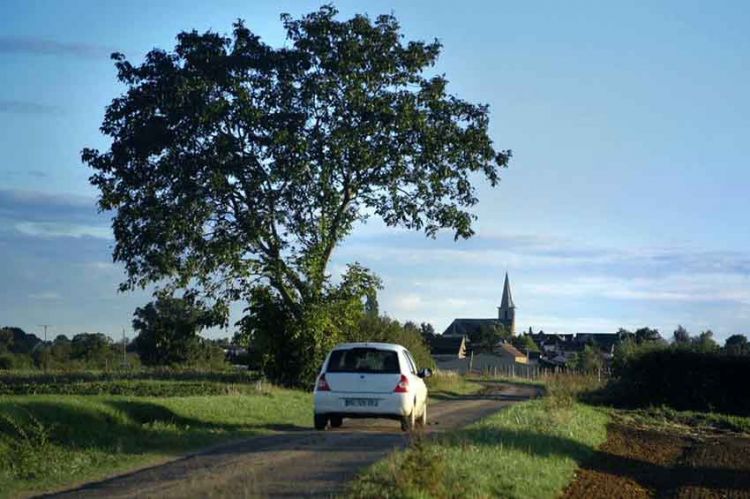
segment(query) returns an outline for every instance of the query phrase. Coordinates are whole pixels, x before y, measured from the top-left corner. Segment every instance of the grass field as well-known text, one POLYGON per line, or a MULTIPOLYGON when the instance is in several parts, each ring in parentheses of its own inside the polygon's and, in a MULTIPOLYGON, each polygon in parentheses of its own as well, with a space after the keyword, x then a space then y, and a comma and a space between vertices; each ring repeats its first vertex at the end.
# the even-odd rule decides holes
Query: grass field
MULTIPOLYGON (((34 491, 49 490, 63 485, 100 478, 113 473, 179 456, 186 452, 233 438, 267 433, 273 430, 311 426, 311 394, 299 391, 285 390, 266 385, 259 386, 253 383, 230 395, 202 395, 149 397, 109 395, 32 395, 0 396, 0 495, 6 497, 34 491)), ((176 383, 178 393, 185 390, 176 382, 158 381, 163 391, 166 383, 176 383)))
MULTIPOLYGON (((717 482, 707 493, 745 490, 750 462, 750 418, 659 408, 628 410, 591 406, 579 402, 579 396, 599 386, 590 378, 566 376, 544 379, 545 398, 515 405, 464 429, 452 431, 429 441, 416 434, 411 446, 368 469, 351 485, 351 497, 558 497, 564 490, 569 498, 587 497, 592 490, 615 496, 626 489, 636 496, 670 488, 676 470, 688 469, 686 491, 696 488, 690 481, 701 473, 717 482), (624 471, 621 457, 640 465, 643 473, 628 465, 624 471), (723 462, 721 473, 705 474, 718 462, 723 462), (619 484, 619 491, 606 489, 609 482, 619 484), (578 479, 570 483, 577 468, 578 479), (729 454, 720 450, 731 447, 729 454)), ((187 452, 227 440, 311 425, 311 393, 281 389, 260 381, 253 373, 149 372, 136 373, 13 373, 0 375, 0 498, 53 490, 177 457, 187 452)), ((484 387, 477 380, 439 372, 427 380, 432 403, 476 393, 484 387)))
POLYGON ((606 439, 606 427, 609 420, 608 412, 576 402, 571 394, 580 389, 574 381, 569 387, 554 381, 548 385, 549 395, 545 398, 515 405, 469 427, 444 434, 433 440, 424 440, 417 437, 409 449, 395 454, 374 466, 358 478, 350 490, 350 497, 438 497, 556 497, 570 481, 578 465, 587 460, 606 439))
POLYGON ((457 374, 451 371, 442 371, 436 370, 433 375, 426 380, 430 403, 436 403, 442 400, 449 400, 479 392, 483 388, 482 385, 457 374))

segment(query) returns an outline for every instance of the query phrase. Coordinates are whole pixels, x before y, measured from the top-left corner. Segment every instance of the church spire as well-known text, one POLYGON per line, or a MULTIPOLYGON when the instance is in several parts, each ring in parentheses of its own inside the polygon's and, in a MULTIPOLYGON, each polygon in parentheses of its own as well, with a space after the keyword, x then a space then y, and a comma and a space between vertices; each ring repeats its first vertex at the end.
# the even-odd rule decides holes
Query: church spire
POLYGON ((513 336, 515 333, 515 306, 512 298, 508 273, 506 272, 501 303, 500 307, 498 307, 498 320, 513 336))
POLYGON ((511 292, 508 274, 506 271, 502 297, 501 304, 501 309, 508 309, 515 308, 512 297, 511 292))

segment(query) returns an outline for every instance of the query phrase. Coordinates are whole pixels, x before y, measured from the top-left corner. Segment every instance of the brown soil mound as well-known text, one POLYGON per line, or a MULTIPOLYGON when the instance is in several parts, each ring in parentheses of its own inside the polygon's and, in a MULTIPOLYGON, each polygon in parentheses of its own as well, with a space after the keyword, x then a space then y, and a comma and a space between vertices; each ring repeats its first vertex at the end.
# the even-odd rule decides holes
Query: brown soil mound
POLYGON ((733 434, 682 434, 677 432, 646 429, 616 423, 609 426, 608 439, 591 460, 580 469, 575 480, 564 493, 564 498, 634 498, 657 497, 702 498, 750 498, 750 437, 733 434))

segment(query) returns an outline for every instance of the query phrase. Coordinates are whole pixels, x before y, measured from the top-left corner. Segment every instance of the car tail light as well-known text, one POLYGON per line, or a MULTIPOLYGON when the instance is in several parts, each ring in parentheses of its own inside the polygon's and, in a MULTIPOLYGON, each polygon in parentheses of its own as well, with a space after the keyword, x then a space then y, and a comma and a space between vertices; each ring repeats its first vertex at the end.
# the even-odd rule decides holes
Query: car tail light
POLYGON ((325 378, 325 374, 321 374, 320 378, 318 380, 317 387, 317 391, 330 391, 330 387, 325 378))
POLYGON ((396 386, 394 390, 395 393, 404 393, 408 392, 408 378, 404 375, 402 374, 399 382, 396 386))

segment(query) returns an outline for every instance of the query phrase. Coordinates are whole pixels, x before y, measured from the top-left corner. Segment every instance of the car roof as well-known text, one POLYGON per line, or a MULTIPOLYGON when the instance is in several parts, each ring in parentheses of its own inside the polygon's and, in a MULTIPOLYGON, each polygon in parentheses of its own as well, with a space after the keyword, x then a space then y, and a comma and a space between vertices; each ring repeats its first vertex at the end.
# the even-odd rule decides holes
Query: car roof
POLYGON ((388 350, 395 351, 406 350, 403 346, 396 344, 389 343, 371 342, 357 342, 355 343, 344 343, 336 345, 332 350, 342 350, 356 348, 374 348, 382 350, 388 350))

